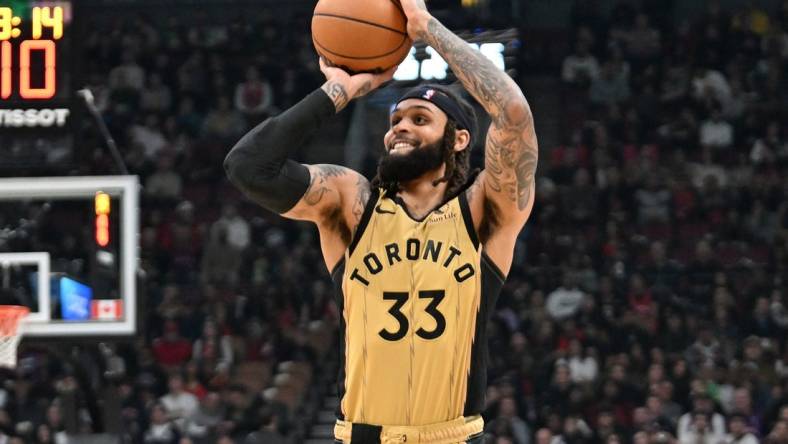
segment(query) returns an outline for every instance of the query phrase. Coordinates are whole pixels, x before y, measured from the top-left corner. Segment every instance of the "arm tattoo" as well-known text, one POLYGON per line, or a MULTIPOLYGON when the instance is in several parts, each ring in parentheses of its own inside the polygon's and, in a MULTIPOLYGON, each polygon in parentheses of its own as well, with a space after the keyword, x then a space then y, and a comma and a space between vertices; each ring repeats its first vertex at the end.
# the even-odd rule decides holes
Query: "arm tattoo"
POLYGON ((370 198, 371 193, 369 181, 363 176, 359 175, 356 184, 357 193, 353 203, 352 210, 353 222, 353 231, 360 221, 365 207, 370 198))
POLYGON ((311 178, 309 187, 302 199, 303 206, 293 214, 314 221, 328 231, 338 233, 345 243, 349 243, 353 234, 361 219, 365 207, 371 195, 370 185, 367 179, 349 168, 327 164, 309 165, 311 178), (343 191, 344 184, 353 179, 352 175, 356 176, 355 188, 351 190, 343 191))
POLYGON ((488 133, 485 156, 485 169, 488 179, 487 183, 492 192, 501 193, 507 200, 517 203, 518 211, 523 211, 530 201, 538 157, 538 150, 535 144, 530 142, 528 137, 523 138, 520 134, 491 129, 488 133))
POLYGON ((355 97, 359 97, 364 95, 368 93, 372 90, 372 81, 366 81, 359 89, 356 94, 355 97))
POLYGON ((425 42, 434 47, 450 66, 452 70, 465 87, 479 102, 494 119, 500 117, 507 109, 511 105, 524 100, 522 93, 515 83, 480 52, 473 49, 463 40, 454 34, 435 19, 431 18, 428 23, 427 30, 420 36, 425 42))
POLYGON ((480 177, 481 176, 477 176, 474 180, 472 184, 470 185, 466 191, 466 199, 469 203, 473 202, 473 200, 476 196, 477 191, 481 184, 480 177))
POLYGON ((419 38, 435 48, 446 61, 468 92, 473 95, 491 116, 492 124, 487 135, 485 158, 486 183, 489 191, 497 194, 517 207, 518 211, 523 211, 530 201, 538 155, 538 150, 531 111, 520 89, 514 81, 478 51, 474 50, 464 41, 446 28, 434 18, 430 18, 426 29, 419 38))
POLYGON ((334 102, 337 113, 344 108, 349 101, 349 97, 343 85, 339 83, 333 81, 329 81, 321 87, 326 92, 329 97, 334 102))
POLYGON ((525 209, 529 202, 535 186, 534 178, 538 156, 536 150, 526 149, 520 153, 515 171, 517 176, 517 198, 518 208, 521 212, 525 209))
POLYGON ((316 165, 316 170, 311 170, 311 179, 309 187, 303 198, 304 202, 309 206, 317 206, 325 195, 333 190, 327 185, 327 179, 333 177, 338 177, 347 174, 347 169, 334 165, 316 165))

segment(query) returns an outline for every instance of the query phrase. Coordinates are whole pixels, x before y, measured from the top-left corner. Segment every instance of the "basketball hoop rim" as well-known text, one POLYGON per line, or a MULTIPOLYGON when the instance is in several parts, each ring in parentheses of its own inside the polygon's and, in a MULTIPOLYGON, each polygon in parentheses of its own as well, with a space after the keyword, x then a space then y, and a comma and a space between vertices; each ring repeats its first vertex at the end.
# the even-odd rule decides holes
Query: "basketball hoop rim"
POLYGON ((26 306, 10 305, 0 305, 0 335, 4 335, 8 336, 17 334, 17 332, 19 321, 30 313, 30 309, 26 306))

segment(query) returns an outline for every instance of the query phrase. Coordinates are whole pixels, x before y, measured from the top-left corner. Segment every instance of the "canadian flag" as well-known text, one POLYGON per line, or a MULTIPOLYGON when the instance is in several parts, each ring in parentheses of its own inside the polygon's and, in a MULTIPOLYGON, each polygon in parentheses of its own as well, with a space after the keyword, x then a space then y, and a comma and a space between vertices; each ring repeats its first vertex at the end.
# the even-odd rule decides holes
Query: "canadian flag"
POLYGON ((91 318, 101 320, 118 320, 122 318, 123 314, 123 300, 93 300, 91 303, 91 318))

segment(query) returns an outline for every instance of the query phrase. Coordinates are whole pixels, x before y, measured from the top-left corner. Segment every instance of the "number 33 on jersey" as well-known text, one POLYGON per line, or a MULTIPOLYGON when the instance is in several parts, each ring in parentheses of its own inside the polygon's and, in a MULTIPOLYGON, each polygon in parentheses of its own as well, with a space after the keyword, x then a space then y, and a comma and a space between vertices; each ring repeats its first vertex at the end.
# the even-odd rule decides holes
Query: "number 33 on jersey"
POLYGON ((389 197, 379 191, 372 194, 353 240, 344 257, 332 272, 342 317, 341 333, 343 360, 340 378, 339 419, 370 424, 400 424, 421 425, 451 420, 470 412, 482 411, 486 362, 486 328, 489 308, 493 307, 505 278, 482 251, 472 221, 465 194, 461 193, 430 213, 422 221, 411 217, 398 197, 389 197))

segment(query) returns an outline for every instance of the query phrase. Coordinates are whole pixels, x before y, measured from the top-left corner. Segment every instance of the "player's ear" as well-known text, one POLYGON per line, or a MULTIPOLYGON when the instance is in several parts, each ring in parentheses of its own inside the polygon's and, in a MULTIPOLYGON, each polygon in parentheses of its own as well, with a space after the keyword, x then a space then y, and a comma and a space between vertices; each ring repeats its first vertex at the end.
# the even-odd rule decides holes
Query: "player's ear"
POLYGON ((467 149, 471 139, 469 130, 463 129, 457 129, 455 133, 454 151, 457 152, 467 149))

